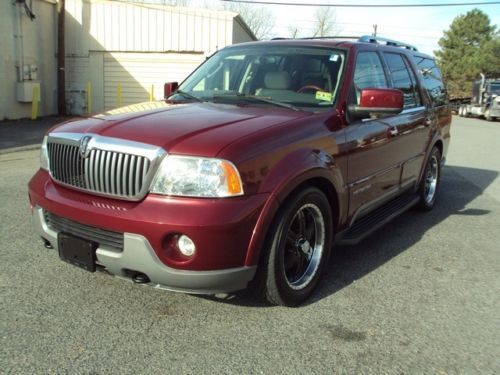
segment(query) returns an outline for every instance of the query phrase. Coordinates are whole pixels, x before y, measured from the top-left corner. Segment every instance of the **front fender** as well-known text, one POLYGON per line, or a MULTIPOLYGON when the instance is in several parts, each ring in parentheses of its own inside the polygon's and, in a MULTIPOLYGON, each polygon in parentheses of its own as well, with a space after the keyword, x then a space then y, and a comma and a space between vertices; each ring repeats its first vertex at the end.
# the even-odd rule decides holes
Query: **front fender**
POLYGON ((271 193, 270 197, 266 203, 257 221, 247 252, 246 265, 257 265, 261 251, 270 227, 281 206, 288 196, 300 186, 310 181, 322 181, 329 184, 336 195, 334 198, 337 206, 333 216, 339 220, 347 214, 347 207, 342 203, 347 201, 347 194, 344 188, 344 180, 339 166, 334 157, 325 152, 316 149, 302 148, 292 152, 275 164, 261 183, 259 189, 259 193, 271 193))

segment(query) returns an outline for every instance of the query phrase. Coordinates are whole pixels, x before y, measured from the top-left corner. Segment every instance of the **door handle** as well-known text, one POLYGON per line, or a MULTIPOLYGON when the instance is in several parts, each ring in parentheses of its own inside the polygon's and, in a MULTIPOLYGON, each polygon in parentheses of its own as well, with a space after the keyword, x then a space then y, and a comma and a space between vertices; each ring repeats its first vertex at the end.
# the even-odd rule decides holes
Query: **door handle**
POLYGON ((389 130, 389 135, 393 137, 398 135, 399 133, 398 129, 395 127, 391 127, 389 130))

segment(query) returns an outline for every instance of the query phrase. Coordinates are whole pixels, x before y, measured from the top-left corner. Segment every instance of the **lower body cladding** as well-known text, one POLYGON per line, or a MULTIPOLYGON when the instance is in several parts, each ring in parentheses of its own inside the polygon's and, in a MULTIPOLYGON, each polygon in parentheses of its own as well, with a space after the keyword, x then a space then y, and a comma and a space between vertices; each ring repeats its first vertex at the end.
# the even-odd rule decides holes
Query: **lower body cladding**
MULTIPOLYGON (((95 251, 97 267, 118 277, 130 280, 137 275, 146 276, 145 280, 152 286, 173 291, 201 294, 211 294, 223 292, 230 292, 244 289, 253 278, 256 270, 256 266, 247 266, 217 270, 197 271, 177 269, 165 265, 158 257, 147 239, 142 235, 130 233, 123 233, 123 248, 119 250, 109 247, 99 245, 95 251)), ((33 222, 36 232, 53 247, 58 251, 58 236, 60 232, 51 227, 47 220, 47 214, 40 206, 35 206, 33 210, 33 222)))

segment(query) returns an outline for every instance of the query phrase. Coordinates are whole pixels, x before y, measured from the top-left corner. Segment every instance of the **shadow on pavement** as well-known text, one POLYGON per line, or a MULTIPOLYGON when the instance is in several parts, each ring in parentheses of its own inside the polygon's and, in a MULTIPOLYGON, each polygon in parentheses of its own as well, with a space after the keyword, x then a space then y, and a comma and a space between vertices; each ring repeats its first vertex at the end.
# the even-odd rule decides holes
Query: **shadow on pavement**
MULTIPOLYGON (((332 253, 329 266, 315 292, 302 306, 307 306, 333 294, 373 271, 417 243, 427 231, 452 215, 472 216, 487 215, 492 211, 467 207, 475 198, 482 194, 483 190, 462 177, 469 172, 480 175, 483 182, 490 184, 497 178, 499 173, 495 171, 451 166, 443 169, 438 201, 436 207, 430 212, 424 213, 417 210, 410 210, 386 225, 357 245, 351 246, 335 246, 332 253)), ((233 295, 229 295, 222 298, 214 297, 202 297, 225 303, 247 306, 264 307, 269 306, 252 295, 251 291, 243 291, 233 295)))
POLYGON ((46 131, 55 125, 71 118, 69 117, 46 116, 48 117, 41 117, 36 120, 25 119, 0 121, 0 151, 10 149, 16 147, 28 146, 41 144, 46 131))

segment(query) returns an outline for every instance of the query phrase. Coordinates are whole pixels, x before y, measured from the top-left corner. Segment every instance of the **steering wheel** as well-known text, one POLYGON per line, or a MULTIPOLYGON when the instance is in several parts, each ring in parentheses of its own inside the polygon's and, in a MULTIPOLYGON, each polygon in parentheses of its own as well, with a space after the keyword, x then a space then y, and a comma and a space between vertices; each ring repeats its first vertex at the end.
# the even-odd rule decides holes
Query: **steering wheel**
POLYGON ((300 93, 301 93, 305 91, 312 90, 321 91, 325 91, 324 89, 319 87, 315 85, 307 85, 302 87, 295 92, 300 93))

